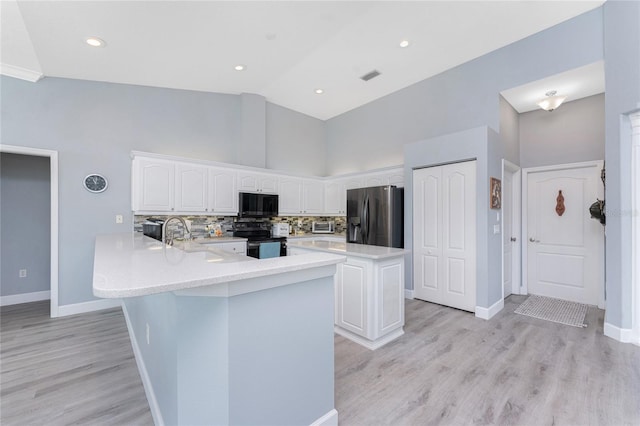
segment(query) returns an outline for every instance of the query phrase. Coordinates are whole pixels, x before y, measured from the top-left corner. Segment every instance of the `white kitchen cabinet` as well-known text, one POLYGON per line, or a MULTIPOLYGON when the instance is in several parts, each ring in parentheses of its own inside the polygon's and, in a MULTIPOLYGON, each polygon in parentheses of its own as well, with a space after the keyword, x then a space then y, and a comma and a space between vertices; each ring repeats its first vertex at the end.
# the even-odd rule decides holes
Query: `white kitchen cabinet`
POLYGON ((325 213, 328 215, 346 215, 346 188, 343 181, 339 180, 340 181, 329 181, 325 182, 325 213))
POLYGON ((228 242, 222 241, 216 241, 214 238, 205 242, 201 242, 202 245, 218 249, 235 254, 246 255, 246 241, 236 241, 228 242))
POLYGON ((278 182, 279 194, 279 215, 319 215, 324 213, 324 183, 318 180, 306 179, 291 177, 281 177, 278 182))
POLYGON ((318 180, 304 179, 302 187, 303 211, 304 214, 313 215, 319 215, 324 213, 324 183, 318 180))
POLYGON ((238 173, 238 191, 243 192, 256 192, 274 194, 278 194, 278 179, 276 175, 262 174, 242 171, 238 173))
POLYGON ((278 205, 279 215, 298 215, 303 213, 303 203, 302 198, 303 194, 302 189, 303 184, 302 179, 294 177, 281 177, 278 182, 279 206, 278 205))
POLYGON ((389 185, 394 185, 398 187, 404 187, 404 169, 400 168, 398 169, 387 173, 387 181, 389 185))
POLYGON ((244 242, 231 242, 223 243, 222 246, 223 250, 229 252, 236 254, 245 255, 245 257, 247 253, 246 249, 247 247, 247 243, 243 241, 244 242))
POLYGON ((208 209, 212 214, 231 215, 238 215, 238 192, 236 188, 236 171, 229 169, 211 167, 209 170, 209 198, 208 209))
POLYGON ((335 290, 336 332, 357 342, 371 349, 375 349, 394 339, 403 333, 402 328, 404 324, 404 261, 402 257, 377 261, 347 256, 347 262, 338 265, 335 281, 335 290), (358 339, 354 334, 365 339, 358 339))
POLYGON ((365 187, 382 186, 388 184, 388 180, 383 172, 378 174, 370 175, 366 176, 364 180, 365 182, 364 188, 365 187))
POLYGON ((238 196, 236 188, 236 170, 230 169, 211 167, 201 164, 142 157, 134 157, 132 164, 132 211, 147 214, 161 214, 165 212, 169 214, 207 214, 236 215, 238 211, 238 196))
POLYGON ((175 181, 175 162, 152 159, 137 158, 132 161, 132 210, 137 211, 170 212, 174 210, 175 181))
POLYGON ((175 163, 175 203, 174 210, 181 212, 191 212, 198 213, 208 211, 208 193, 207 189, 208 183, 208 168, 204 166, 186 163, 175 163))

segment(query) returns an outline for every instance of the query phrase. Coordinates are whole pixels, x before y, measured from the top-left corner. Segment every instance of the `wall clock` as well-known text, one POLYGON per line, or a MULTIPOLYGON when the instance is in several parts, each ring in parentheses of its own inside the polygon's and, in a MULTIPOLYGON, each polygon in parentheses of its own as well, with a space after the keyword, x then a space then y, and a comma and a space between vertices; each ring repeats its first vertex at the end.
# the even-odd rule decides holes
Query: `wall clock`
POLYGON ((84 179, 83 183, 85 188, 89 191, 93 193, 99 193, 105 191, 108 185, 108 181, 104 176, 97 174, 88 174, 84 179))

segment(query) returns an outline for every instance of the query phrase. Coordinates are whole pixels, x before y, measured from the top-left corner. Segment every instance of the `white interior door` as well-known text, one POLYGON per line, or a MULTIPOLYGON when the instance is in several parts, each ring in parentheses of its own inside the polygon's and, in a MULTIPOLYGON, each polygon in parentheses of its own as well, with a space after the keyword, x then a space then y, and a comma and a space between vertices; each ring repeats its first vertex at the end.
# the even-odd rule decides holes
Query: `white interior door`
POLYGON ((504 296, 505 298, 512 294, 521 294, 520 288, 521 284, 521 243, 520 239, 521 227, 521 172, 519 167, 503 159, 502 205, 503 263, 503 278, 504 296))
POLYGON ((502 190, 503 191, 502 202, 503 238, 503 283, 504 291, 503 295, 505 298, 512 294, 512 288, 513 282, 512 278, 513 266, 513 244, 515 243, 512 228, 512 212, 513 174, 505 170, 503 175, 502 190))
POLYGON ((413 175, 414 261, 414 296, 420 299, 474 312, 476 303, 476 161, 471 161, 415 170, 413 175))
POLYGON ((585 165, 565 166, 552 170, 529 171, 527 175, 527 284, 529 293, 595 305, 599 304, 603 286, 604 228, 598 221, 590 218, 589 207, 598 198, 602 199, 602 184, 600 180, 601 163, 590 163, 585 165), (561 191, 564 202, 564 211, 560 208, 558 199, 561 191))

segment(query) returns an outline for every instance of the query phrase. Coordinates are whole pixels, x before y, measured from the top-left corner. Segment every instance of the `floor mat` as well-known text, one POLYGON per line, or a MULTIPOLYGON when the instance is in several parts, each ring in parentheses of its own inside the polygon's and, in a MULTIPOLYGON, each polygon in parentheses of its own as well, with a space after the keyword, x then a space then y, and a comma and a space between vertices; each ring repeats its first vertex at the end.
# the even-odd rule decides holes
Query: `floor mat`
POLYGON ((515 313, 554 322, 576 327, 587 327, 584 321, 589 306, 584 304, 541 296, 531 295, 515 310, 515 313))

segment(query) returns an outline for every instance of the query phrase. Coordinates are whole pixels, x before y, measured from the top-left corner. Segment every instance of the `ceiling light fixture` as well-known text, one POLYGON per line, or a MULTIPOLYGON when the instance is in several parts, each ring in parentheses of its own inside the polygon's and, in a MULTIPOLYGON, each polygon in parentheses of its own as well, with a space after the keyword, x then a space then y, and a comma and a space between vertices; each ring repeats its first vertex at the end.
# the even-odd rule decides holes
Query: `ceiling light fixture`
POLYGON ((559 107, 563 103, 567 96, 563 96, 557 95, 557 90, 551 90, 544 95, 547 96, 536 104, 544 110, 551 112, 559 107))
POLYGON ((405 48, 409 46, 410 44, 411 43, 407 40, 402 40, 399 44, 399 45, 401 48, 405 48))
POLYGON ((106 45, 106 43, 102 39, 95 37, 89 37, 85 39, 85 40, 87 44, 93 47, 105 47, 106 45))
POLYGON ((315 93, 318 94, 323 94, 324 92, 324 90, 319 88, 317 89, 315 89, 315 93))
POLYGON ((234 67, 234 69, 237 71, 242 71, 246 69, 246 66, 241 64, 239 64, 234 67))

